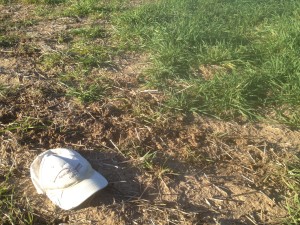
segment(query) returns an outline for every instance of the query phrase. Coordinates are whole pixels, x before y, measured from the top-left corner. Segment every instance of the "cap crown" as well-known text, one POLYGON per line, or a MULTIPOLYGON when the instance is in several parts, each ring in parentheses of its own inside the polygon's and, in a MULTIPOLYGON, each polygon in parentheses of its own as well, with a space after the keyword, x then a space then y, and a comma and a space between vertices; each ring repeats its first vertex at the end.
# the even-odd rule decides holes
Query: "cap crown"
POLYGON ((39 185, 44 193, 47 190, 61 189, 69 187, 83 180, 90 175, 93 171, 89 162, 80 155, 74 151, 68 151, 64 150, 58 154, 54 152, 49 152, 44 155, 40 163, 38 175, 39 179, 39 185))
POLYGON ((89 162, 78 153, 72 150, 66 149, 53 149, 55 150, 50 150, 39 156, 34 162, 31 167, 32 180, 39 194, 40 193, 44 193, 50 190, 61 189, 69 187, 74 185, 85 179, 90 176, 93 172, 93 170, 89 162))

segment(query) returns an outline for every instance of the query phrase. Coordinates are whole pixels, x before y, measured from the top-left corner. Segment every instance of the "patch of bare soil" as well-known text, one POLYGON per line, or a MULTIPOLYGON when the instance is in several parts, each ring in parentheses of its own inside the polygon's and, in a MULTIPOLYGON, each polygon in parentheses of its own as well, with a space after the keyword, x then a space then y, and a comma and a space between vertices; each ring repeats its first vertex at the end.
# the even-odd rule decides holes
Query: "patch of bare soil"
MULTIPOLYGON (((27 28, 9 31, 24 35, 24 40, 11 47, 0 47, 0 75, 1 83, 11 88, 9 94, 0 99, 0 151, 1 157, 0 170, 13 172, 9 182, 14 186, 18 197, 27 199, 36 219, 36 224, 220 224, 280 224, 287 212, 284 206, 284 188, 278 180, 286 162, 293 159, 293 154, 299 154, 300 141, 299 132, 281 126, 261 123, 246 123, 226 122, 195 115, 159 114, 159 108, 164 102, 163 94, 155 90, 145 90, 140 80, 143 71, 147 66, 147 56, 132 55, 118 59, 118 69, 94 69, 93 74, 106 74, 113 82, 113 95, 95 103, 83 104, 65 95, 66 89, 58 83, 56 76, 49 76, 38 69, 38 59, 46 52, 56 48, 51 39, 57 33, 66 31, 70 27, 80 27, 85 22, 66 18, 48 21, 40 21, 27 28), (34 158, 40 153, 48 149, 58 147, 69 147, 77 150, 90 161, 93 167, 104 175, 109 180, 109 186, 84 204, 80 209, 65 211, 56 208, 46 197, 37 194, 30 180, 29 167, 34 158), (29 51, 19 51, 25 42, 36 46, 29 51)), ((11 8, 1 7, 2 12, 9 10, 11 18, 23 18, 28 12, 28 8, 11 8)))

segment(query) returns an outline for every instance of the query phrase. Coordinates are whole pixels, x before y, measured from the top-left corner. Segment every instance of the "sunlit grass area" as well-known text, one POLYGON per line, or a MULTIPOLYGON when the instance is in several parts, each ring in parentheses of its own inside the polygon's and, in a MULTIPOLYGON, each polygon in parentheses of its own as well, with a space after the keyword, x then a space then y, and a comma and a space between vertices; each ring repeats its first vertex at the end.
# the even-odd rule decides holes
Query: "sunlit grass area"
POLYGON ((269 111, 275 111, 275 118, 298 128, 299 122, 300 84, 299 80, 300 66, 299 57, 300 2, 295 0, 281 1, 245 1, 187 0, 183 1, 169 0, 164 0, 156 2, 150 3, 126 13, 116 19, 119 24, 119 34, 124 41, 137 48, 150 52, 153 66, 149 72, 149 83, 166 91, 170 97, 168 102, 169 106, 187 111, 194 111, 223 118, 237 118, 241 116, 247 118, 269 117, 269 111))

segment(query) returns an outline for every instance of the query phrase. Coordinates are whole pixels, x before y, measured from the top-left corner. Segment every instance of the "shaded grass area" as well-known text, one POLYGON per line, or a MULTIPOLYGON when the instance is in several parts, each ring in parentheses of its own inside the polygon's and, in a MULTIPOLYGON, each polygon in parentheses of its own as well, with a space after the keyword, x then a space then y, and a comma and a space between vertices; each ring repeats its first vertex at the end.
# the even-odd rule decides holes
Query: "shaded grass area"
POLYGON ((130 44, 132 48, 150 51, 153 64, 152 68, 149 72, 149 83, 154 86, 159 86, 169 94, 169 106, 187 111, 194 111, 224 118, 236 118, 240 116, 248 118, 268 117, 267 110, 274 110, 277 114, 276 119, 292 126, 299 127, 300 81, 299 83, 300 63, 298 59, 300 46, 299 37, 299 28, 300 2, 295 0, 281 1, 246 1, 188 0, 182 1, 165 0, 147 4, 126 13, 116 19, 119 26, 119 34, 122 40, 130 44))

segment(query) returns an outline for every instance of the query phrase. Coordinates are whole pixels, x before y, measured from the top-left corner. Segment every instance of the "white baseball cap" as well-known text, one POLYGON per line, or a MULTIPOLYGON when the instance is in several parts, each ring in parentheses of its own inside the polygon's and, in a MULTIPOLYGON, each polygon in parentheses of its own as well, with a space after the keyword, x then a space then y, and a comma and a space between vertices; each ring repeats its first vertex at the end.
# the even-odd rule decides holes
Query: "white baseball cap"
POLYGON ((52 202, 61 208, 67 210, 72 209, 78 206, 95 193, 107 186, 108 182, 104 177, 91 167, 90 163, 78 153, 76 151, 64 148, 57 148, 48 150, 38 156, 33 162, 30 167, 31 179, 36 189, 39 194, 46 194, 52 202))

